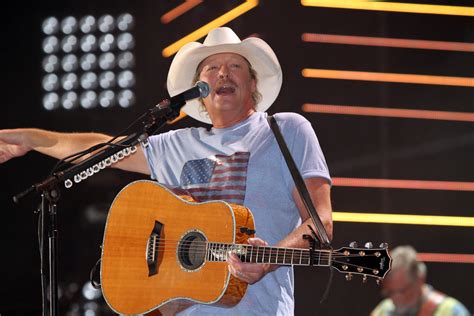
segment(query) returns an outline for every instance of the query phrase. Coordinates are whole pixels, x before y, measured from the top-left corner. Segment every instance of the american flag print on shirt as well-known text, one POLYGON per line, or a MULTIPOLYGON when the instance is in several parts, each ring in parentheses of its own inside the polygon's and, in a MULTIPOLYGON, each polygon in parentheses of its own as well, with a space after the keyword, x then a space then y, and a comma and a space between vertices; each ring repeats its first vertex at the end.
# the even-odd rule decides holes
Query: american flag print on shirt
POLYGON ((245 198, 247 171, 250 154, 249 152, 237 152, 230 156, 222 155, 217 155, 207 158, 188 161, 183 167, 180 179, 180 186, 192 195, 197 201, 224 200, 231 203, 239 204, 243 204, 245 198))

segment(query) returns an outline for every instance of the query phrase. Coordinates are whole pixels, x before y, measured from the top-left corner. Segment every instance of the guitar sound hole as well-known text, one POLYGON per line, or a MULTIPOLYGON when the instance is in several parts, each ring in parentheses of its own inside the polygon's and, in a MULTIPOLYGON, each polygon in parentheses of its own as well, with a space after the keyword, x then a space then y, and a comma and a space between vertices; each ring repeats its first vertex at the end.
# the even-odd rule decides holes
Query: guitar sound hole
POLYGON ((180 242, 178 248, 178 258, 182 266, 187 270, 195 270, 202 266, 205 260, 205 256, 206 248, 205 237, 201 233, 197 232, 190 232, 184 236, 180 242))

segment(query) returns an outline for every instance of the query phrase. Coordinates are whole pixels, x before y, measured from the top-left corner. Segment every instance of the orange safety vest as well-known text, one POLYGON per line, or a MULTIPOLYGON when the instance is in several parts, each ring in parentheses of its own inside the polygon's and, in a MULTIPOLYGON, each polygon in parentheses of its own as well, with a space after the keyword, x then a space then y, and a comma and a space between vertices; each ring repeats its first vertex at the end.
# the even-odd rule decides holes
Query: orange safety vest
POLYGON ((424 301, 419 311, 418 316, 432 316, 437 308, 445 298, 447 296, 442 293, 434 290, 432 290, 428 295, 427 299, 424 301))

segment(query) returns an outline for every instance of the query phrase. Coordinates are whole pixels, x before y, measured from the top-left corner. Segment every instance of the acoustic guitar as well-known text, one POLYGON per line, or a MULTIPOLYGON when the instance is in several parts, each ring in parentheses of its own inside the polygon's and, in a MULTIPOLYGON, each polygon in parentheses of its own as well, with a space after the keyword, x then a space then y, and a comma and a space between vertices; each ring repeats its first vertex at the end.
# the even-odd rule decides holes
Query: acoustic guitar
POLYGON ((116 312, 122 314, 142 314, 157 310, 164 314, 173 314, 196 303, 211 304, 228 307, 237 305, 246 292, 247 284, 232 276, 228 270, 226 260, 230 252, 237 254, 243 262, 289 265, 315 266, 332 267, 348 276, 357 274, 381 280, 390 269, 391 260, 385 247, 378 249, 354 248, 349 247, 336 250, 318 250, 261 246, 252 246, 246 243, 247 238, 254 236, 254 223, 251 211, 244 206, 230 204, 223 201, 195 202, 188 196, 178 196, 167 188, 155 182, 143 180, 130 183, 118 193, 110 208, 106 224, 102 248, 101 279, 103 295, 109 306, 116 312))

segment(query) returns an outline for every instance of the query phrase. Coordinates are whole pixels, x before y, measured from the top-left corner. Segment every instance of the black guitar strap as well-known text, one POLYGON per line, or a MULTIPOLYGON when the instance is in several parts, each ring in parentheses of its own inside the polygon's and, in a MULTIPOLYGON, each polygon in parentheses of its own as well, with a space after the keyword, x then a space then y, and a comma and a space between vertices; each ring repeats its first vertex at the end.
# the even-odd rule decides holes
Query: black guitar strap
MULTIPOLYGON (((270 115, 268 115, 267 119, 271 129, 275 136, 281 151, 284 157, 295 184, 295 185, 307 211, 312 219, 312 221, 316 228, 318 235, 313 237, 318 238, 320 248, 332 249, 327 233, 310 197, 308 190, 302 177, 293 159, 281 132, 277 123, 274 117, 270 115)), ((332 283, 333 275, 333 270, 330 264, 330 273, 327 285, 320 302, 323 303, 329 295, 329 291, 332 283)))
POLYGON ((331 249, 330 241, 321 220, 311 199, 310 195, 303 179, 293 159, 285 141, 277 123, 274 117, 268 114, 267 120, 275 136, 281 151, 284 157, 299 194, 316 228, 318 235, 321 248, 331 249))

